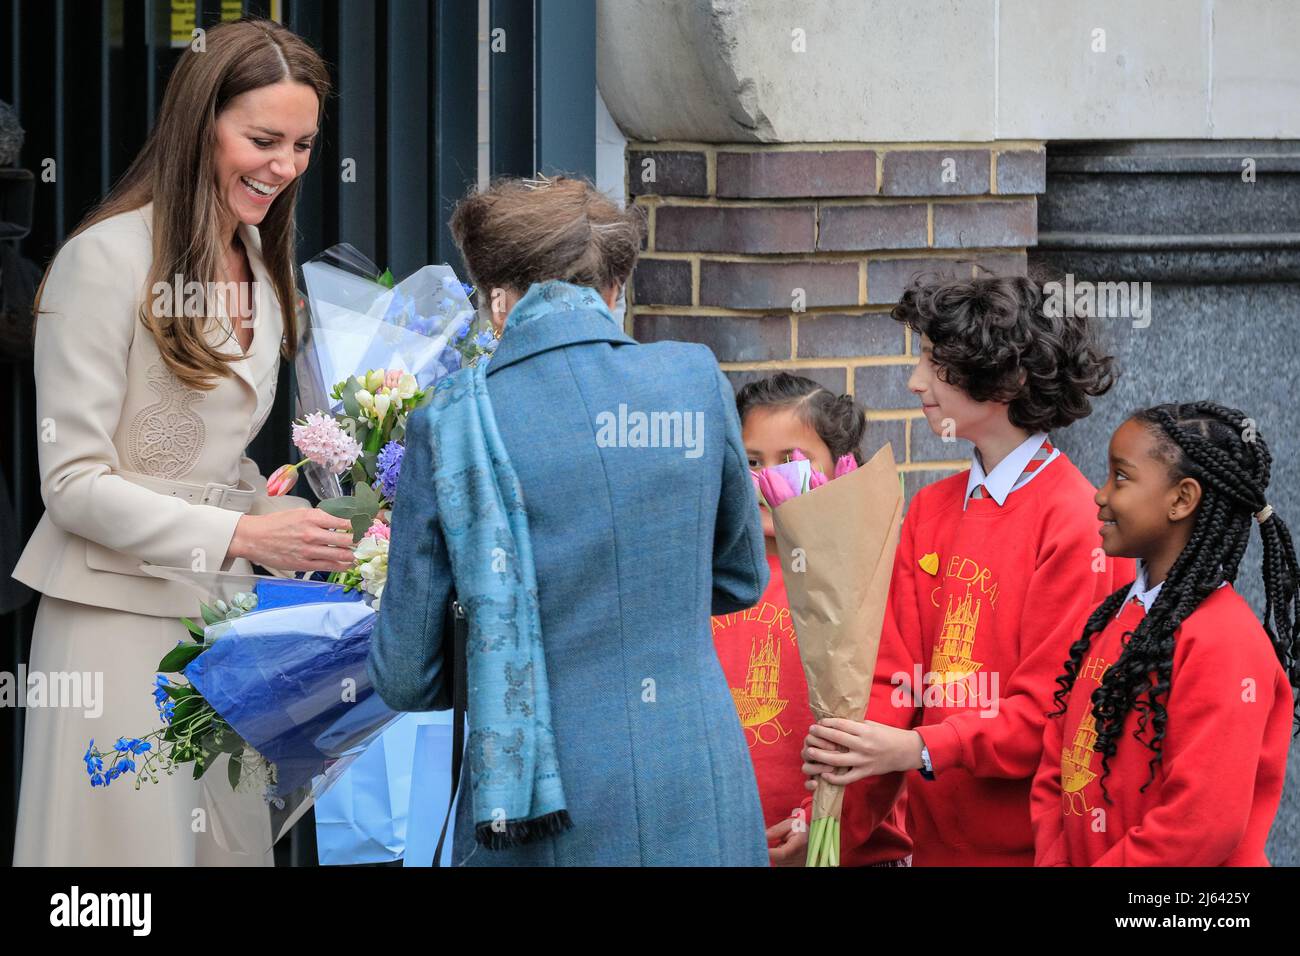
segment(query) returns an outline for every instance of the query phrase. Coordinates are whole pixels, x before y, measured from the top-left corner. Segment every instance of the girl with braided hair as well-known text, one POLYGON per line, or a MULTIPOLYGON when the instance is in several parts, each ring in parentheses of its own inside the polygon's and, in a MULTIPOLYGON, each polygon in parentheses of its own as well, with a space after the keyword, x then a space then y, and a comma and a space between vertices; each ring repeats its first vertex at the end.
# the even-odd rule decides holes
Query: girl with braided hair
POLYGON ((1089 616, 1065 663, 1045 732, 1043 756, 1031 795, 1036 865, 1161 865, 1165 866, 1268 865, 1264 848, 1281 796, 1295 703, 1291 688, 1300 684, 1300 572, 1289 529, 1266 500, 1272 455, 1252 420, 1238 410, 1206 402, 1163 405, 1137 412, 1115 431, 1109 446, 1109 479, 1096 496, 1106 554, 1138 558, 1136 581, 1112 594, 1089 616), (1261 530, 1266 604, 1262 623, 1233 586, 1254 524, 1261 530))

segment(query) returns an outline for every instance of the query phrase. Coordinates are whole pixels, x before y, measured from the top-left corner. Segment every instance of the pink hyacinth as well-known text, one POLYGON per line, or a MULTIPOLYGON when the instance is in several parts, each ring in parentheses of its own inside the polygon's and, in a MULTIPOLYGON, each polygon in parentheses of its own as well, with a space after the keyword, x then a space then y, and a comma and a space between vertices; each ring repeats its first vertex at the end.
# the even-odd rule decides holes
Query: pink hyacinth
POLYGON ((346 433, 332 416, 317 412, 307 414, 305 423, 295 423, 292 427, 292 438, 295 445, 306 457, 337 475, 350 468, 362 452, 362 446, 346 433))
POLYGON ((391 539, 391 531, 389 526, 377 518, 376 518, 365 533, 364 537, 368 537, 381 538, 387 540, 391 539))

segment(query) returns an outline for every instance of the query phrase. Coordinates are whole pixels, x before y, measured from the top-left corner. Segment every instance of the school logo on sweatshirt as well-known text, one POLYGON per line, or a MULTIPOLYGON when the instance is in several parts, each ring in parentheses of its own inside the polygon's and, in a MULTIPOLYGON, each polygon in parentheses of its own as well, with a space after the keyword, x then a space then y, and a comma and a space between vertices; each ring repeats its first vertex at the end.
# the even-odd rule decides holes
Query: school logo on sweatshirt
POLYGON ((790 610, 765 601, 747 611, 713 617, 714 636, 733 625, 747 624, 752 633, 755 624, 766 625, 764 630, 753 633, 743 686, 730 688, 738 714, 750 746, 774 744, 791 733, 779 720, 791 701, 780 693, 782 667, 801 667, 790 610))
POLYGON ((946 703, 961 704, 967 700, 966 685, 984 664, 973 657, 981 609, 981 600, 971 595, 969 588, 963 598, 950 594, 939 637, 934 646, 926 682, 933 685, 942 685, 946 703))
MULTIPOLYGON (((1069 746, 1061 748, 1061 783, 1064 815, 1080 815, 1094 810, 1083 791, 1098 775, 1092 768, 1092 760, 1099 756, 1094 749, 1097 738, 1095 717, 1089 704, 1069 746)), ((1078 675, 1076 688, 1084 681, 1090 681, 1099 686, 1103 676, 1109 665, 1102 657, 1094 656, 1088 658, 1078 675)), ((1087 700, 1091 701, 1091 689, 1088 689, 1087 700)))
MULTIPOLYGON (((1091 768, 1091 761, 1096 754, 1093 748, 1097 738, 1094 716, 1089 712, 1081 722, 1070 746, 1062 749, 1061 781, 1062 789, 1067 795, 1079 792, 1098 776, 1091 768)), ((1067 814, 1069 804, 1067 800, 1067 814)))
POLYGON ((983 662, 975 657, 978 629, 986 601, 990 611, 996 605, 998 586, 990 570, 971 559, 954 554, 948 561, 943 582, 931 596, 935 606, 939 607, 938 592, 947 590, 947 601, 939 634, 932 651, 927 683, 945 686, 945 700, 951 703, 960 703, 967 696, 955 693, 954 685, 967 683, 983 666, 983 662), (965 594, 959 594, 947 589, 950 582, 966 585, 965 594))

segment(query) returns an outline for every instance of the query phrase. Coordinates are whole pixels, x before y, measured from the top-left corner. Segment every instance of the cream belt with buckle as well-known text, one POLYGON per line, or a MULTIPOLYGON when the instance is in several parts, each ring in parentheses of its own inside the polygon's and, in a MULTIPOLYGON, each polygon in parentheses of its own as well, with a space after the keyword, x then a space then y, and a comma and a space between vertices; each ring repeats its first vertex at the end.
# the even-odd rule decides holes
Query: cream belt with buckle
POLYGON ((201 484, 172 480, 126 471, 115 471, 118 476, 136 485, 195 504, 209 505, 246 514, 251 510, 257 494, 256 489, 242 480, 238 487, 212 482, 201 484))

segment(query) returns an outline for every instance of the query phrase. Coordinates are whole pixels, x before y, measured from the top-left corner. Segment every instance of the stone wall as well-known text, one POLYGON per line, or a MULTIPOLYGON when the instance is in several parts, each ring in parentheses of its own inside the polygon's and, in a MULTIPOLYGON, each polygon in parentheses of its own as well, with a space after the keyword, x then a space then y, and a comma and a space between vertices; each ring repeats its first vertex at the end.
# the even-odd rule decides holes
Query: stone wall
POLYGON ((1300 5, 1288 0, 853 0, 599 0, 597 7, 598 83, 611 112, 630 139, 721 142, 887 141, 892 142, 1176 138, 1300 137, 1300 111, 1294 107, 1300 78, 1300 5))
POLYGON ((916 345, 888 313, 912 276, 923 271, 968 276, 980 268, 1008 274, 1025 272, 1027 248, 1037 241, 1037 194, 1044 190, 1044 152, 1040 143, 1012 142, 988 144, 898 146, 801 144, 766 147, 687 144, 628 144, 629 198, 646 211, 649 228, 646 249, 634 274, 628 328, 639 341, 682 340, 708 344, 735 386, 786 369, 808 376, 838 393, 850 392, 867 408, 870 421, 864 453, 891 441, 908 492, 967 464, 969 445, 940 442, 929 429, 906 383, 916 359, 916 345))

